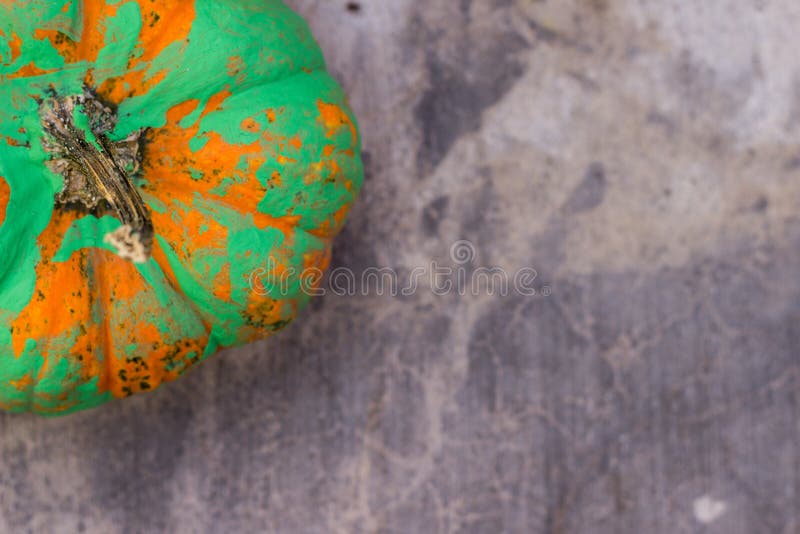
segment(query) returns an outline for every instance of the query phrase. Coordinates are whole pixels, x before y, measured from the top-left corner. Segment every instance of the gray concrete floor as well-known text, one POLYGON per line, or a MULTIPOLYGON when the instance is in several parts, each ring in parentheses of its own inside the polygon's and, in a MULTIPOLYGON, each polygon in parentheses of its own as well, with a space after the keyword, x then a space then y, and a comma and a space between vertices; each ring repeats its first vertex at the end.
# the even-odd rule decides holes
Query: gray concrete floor
POLYGON ((434 260, 445 266, 537 270, 536 295, 436 294, 424 285, 410 296, 327 294, 282 334, 258 345, 224 353, 166 389, 63 419, 0 416, 0 531, 363 533, 700 533, 747 534, 800 532, 800 373, 800 5, 794 0, 363 0, 357 13, 338 0, 293 0, 289 3, 309 18, 361 121, 368 174, 361 199, 336 250, 335 265, 360 273, 371 267, 390 267, 403 274, 434 260), (467 264, 451 259, 451 246, 460 239, 472 243, 475 257, 467 264))

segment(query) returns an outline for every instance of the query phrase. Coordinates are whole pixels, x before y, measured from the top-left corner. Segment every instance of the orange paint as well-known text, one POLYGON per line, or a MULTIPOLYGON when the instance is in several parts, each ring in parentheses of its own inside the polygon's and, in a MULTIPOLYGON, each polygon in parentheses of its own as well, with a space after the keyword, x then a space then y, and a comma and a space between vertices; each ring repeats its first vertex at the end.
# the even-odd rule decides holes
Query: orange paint
POLYGON ((25 374, 21 379, 17 380, 11 380, 10 383, 12 386, 21 391, 24 391, 28 389, 32 386, 34 382, 30 374, 25 374))
POLYGON ((263 127, 254 118, 248 118, 243 120, 241 124, 241 128, 246 131, 253 133, 257 133, 261 131, 263 127))
POLYGON ((350 205, 344 205, 333 214, 334 223, 332 224, 327 220, 322 223, 319 228, 311 230, 308 232, 321 238, 331 238, 337 234, 342 228, 350 210, 350 205))
MULTIPOLYGON (((143 19, 139 37, 141 45, 129 59, 127 72, 123 75, 106 80, 98 89, 98 93, 112 102, 118 103, 127 97, 145 94, 162 79, 166 73, 148 73, 149 64, 171 44, 185 40, 188 36, 195 18, 194 3, 180 0, 159 0, 157 7, 152 0, 136 0, 140 7, 143 19)), ((104 28, 108 20, 116 15, 120 4, 112 4, 102 0, 83 0, 82 5, 83 20, 81 37, 77 42, 70 39, 58 31, 37 29, 35 35, 37 39, 49 39, 52 45, 64 59, 66 63, 75 63, 81 61, 94 62, 105 45, 105 32, 96 30, 104 28)), ((26 76, 43 73, 32 66, 27 66, 26 76)), ((93 85, 93 74, 90 70, 86 80, 88 84, 93 85)))
POLYGON ((11 39, 8 43, 10 50, 10 56, 9 60, 7 64, 11 65, 19 58, 21 54, 21 50, 22 40, 19 35, 12 31, 11 39))
POLYGON ((166 72, 158 73, 147 79, 149 64, 170 45, 187 39, 195 18, 194 3, 181 0, 160 0, 155 12, 152 0, 137 0, 144 18, 139 38, 141 45, 141 56, 130 58, 127 71, 124 75, 108 80, 98 89, 99 94, 118 104, 125 98, 145 94, 162 80, 166 72))
MULTIPOLYGON (((38 238, 42 258, 36 267, 36 284, 33 297, 29 303, 11 324, 12 344, 15 354, 18 358, 22 353, 27 339, 48 340, 69 331, 77 324, 90 324, 91 320, 90 300, 83 296, 90 294, 89 277, 85 275, 88 250, 74 254, 65 262, 55 263, 50 260, 59 249, 65 233, 76 217, 73 213, 56 211, 50 224, 38 238), (53 314, 50 310, 65 310, 61 313, 53 314)), ((42 347, 42 353, 47 353, 46 347, 42 347)))
POLYGON ((226 66, 226 71, 228 76, 240 83, 245 80, 246 70, 246 66, 243 60, 240 56, 230 56, 226 66))
MULTIPOLYGON (((258 140, 248 145, 230 145, 216 132, 206 133, 207 143, 199 150, 193 153, 189 147, 189 141, 199 133, 199 122, 186 128, 180 126, 180 120, 197 108, 198 102, 184 102, 168 111, 166 126, 151 133, 148 156, 144 164, 148 183, 145 189, 168 205, 182 204, 191 207, 197 197, 221 201, 244 216, 254 216, 265 225, 271 225, 288 233, 292 231, 295 221, 289 216, 282 218, 269 217, 258 212, 258 205, 267 191, 256 177, 255 172, 264 162, 264 146, 258 140), (235 177, 236 181, 227 188, 222 196, 214 192, 222 177, 235 177), (202 173, 201 179, 193 178, 189 171, 190 167, 202 173), (241 157, 246 157, 248 167, 244 171, 239 168, 241 157)), ((210 98, 201 114, 201 118, 221 107, 230 92, 224 89, 210 98)), ((178 242, 187 237, 175 235, 171 215, 154 215, 154 225, 160 218, 165 232, 174 234, 168 237, 178 242)), ((211 237, 189 236, 197 245, 188 248, 203 247, 211 237)), ((215 235, 212 239, 224 241, 225 235, 215 235)), ((209 226, 213 229, 215 224, 209 221, 209 226)), ((160 228, 156 226, 156 233, 160 234, 160 228)))
MULTIPOLYGON (((166 213, 152 212, 155 233, 171 244, 171 248, 185 266, 201 264, 193 257, 199 250, 206 254, 216 249, 220 255, 227 255, 228 228, 196 207, 196 201, 204 199, 227 207, 241 214, 242 218, 251 217, 256 225, 261 228, 274 227, 290 234, 300 220, 297 216, 277 218, 260 213, 257 208, 266 191, 255 176, 255 171, 264 164, 264 149, 260 140, 246 146, 230 145, 216 132, 208 132, 205 146, 193 153, 189 147, 189 141, 199 133, 199 121, 185 128, 180 125, 181 120, 198 108, 198 101, 188 101, 172 108, 167 112, 167 124, 162 128, 151 132, 144 167, 147 184, 144 189, 170 207, 166 213), (223 196, 214 192, 223 177, 236 177, 235 182, 226 189, 223 196), (243 156, 247 159, 247 168, 240 170, 240 161, 243 156), (198 179, 191 176, 190 167, 203 175, 198 179)), ((264 331, 258 324, 273 324, 281 319, 282 308, 273 299, 253 293, 246 312, 254 327, 242 336, 248 338, 264 331)), ((205 286, 218 298, 226 301, 230 299, 232 290, 229 267, 215 274, 208 272, 192 272, 193 278, 205 286)), ((226 90, 212 96, 204 107, 201 118, 220 108, 231 93, 226 90)), ((178 285, 174 274, 170 270, 163 251, 157 246, 152 254, 174 285, 178 285)), ((258 131, 253 124, 246 121, 241 127, 258 131)))
POLYGON ((268 188, 274 188, 280 187, 283 183, 282 177, 279 171, 275 170, 272 174, 268 182, 268 188))
MULTIPOLYGON (((12 345, 17 358, 23 353, 27 339, 37 339, 52 344, 66 333, 79 329, 70 348, 77 383, 86 383, 96 378, 99 391, 109 390, 118 397, 157 387, 162 382, 175 379, 190 363, 187 359, 191 352, 198 358, 207 342, 207 336, 183 340, 166 339, 143 313, 158 303, 141 303, 149 288, 134 264, 102 249, 83 249, 74 253, 65 262, 54 262, 50 260, 59 248, 65 233, 77 216, 68 212, 55 212, 51 223, 39 238, 43 257, 36 267, 36 282, 33 299, 11 324, 12 345), (103 310, 128 309, 133 314, 130 322, 106 315, 100 324, 92 320, 93 307, 103 310), (124 356, 126 346, 134 343, 147 347, 143 357, 131 360, 124 356), (55 315, 51 310, 64 310, 55 315)), ((45 358, 45 363, 39 371, 36 382, 46 376, 51 346, 36 347, 45 358)), ((54 358, 61 349, 53 344, 54 358)), ((167 331, 180 331, 171 327, 167 331)))
POLYGON ((217 298, 226 302, 231 300, 232 289, 230 277, 230 264, 226 263, 213 279, 213 285, 214 289, 213 293, 216 299, 217 298))
POLYGON ((104 32, 96 30, 105 27, 106 20, 117 13, 118 5, 108 3, 102 0, 83 0, 81 4, 83 17, 82 26, 82 33, 78 41, 73 41, 56 29, 37 29, 34 36, 38 39, 48 39, 52 45, 64 59, 66 63, 73 63, 84 60, 92 62, 96 60, 99 52, 105 44, 104 39, 104 32))
POLYGON ((332 137, 338 133, 341 129, 345 127, 349 129, 353 140, 357 139, 357 129, 347 113, 342 108, 335 104, 330 104, 318 99, 317 105, 320 115, 320 119, 327 131, 327 136, 332 137))
POLYGON ((5 219, 6 211, 10 198, 10 189, 8 184, 6 180, 2 177, 0 177, 0 227, 5 219))

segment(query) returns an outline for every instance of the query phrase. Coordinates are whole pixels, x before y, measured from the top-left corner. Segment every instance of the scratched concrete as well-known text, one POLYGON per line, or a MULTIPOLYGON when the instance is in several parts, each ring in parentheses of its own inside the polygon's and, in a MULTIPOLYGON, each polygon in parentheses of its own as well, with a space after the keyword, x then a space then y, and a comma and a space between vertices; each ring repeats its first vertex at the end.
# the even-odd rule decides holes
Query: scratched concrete
POLYGON ((800 414, 798 388, 800 347, 800 5, 794 0, 460 0, 364 0, 358 9, 343 1, 294 0, 289 3, 308 17, 361 119, 368 172, 364 194, 336 250, 335 265, 360 272, 374 265, 406 271, 434 260, 451 267, 450 246, 461 238, 474 244, 476 256, 467 267, 536 268, 538 295, 436 295, 425 285, 411 295, 325 295, 281 335, 251 347, 225 353, 173 385, 152 394, 66 418, 0 417, 0 532, 25 532, 534 533, 698 533, 747 534, 800 532, 800 414))

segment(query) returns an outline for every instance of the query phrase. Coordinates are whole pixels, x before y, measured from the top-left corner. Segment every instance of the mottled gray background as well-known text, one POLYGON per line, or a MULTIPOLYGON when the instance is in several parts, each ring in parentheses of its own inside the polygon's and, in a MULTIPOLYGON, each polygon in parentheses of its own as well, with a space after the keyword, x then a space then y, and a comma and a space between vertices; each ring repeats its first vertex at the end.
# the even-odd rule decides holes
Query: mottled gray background
POLYGON ((364 193, 336 250, 335 264, 360 272, 373 265, 408 270, 435 260, 451 266, 450 245, 461 238, 476 245, 475 266, 534 267, 552 296, 436 296, 425 288, 408 297, 327 295, 279 336, 249 348, 224 353, 173 385, 152 394, 61 419, 45 420, 30 416, 0 417, 0 531, 364 533, 700 533, 747 534, 800 532, 800 220, 800 4, 795 0, 364 0, 359 11, 338 0, 290 0, 309 19, 362 122, 367 176, 364 193))

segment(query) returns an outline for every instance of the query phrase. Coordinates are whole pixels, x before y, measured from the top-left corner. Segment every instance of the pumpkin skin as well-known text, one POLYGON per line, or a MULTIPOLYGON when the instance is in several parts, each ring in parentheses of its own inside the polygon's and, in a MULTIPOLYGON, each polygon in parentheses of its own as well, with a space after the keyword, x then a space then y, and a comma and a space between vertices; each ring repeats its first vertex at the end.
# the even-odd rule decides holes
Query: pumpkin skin
MULTIPOLYGON (((290 322, 310 298, 299 273, 326 269, 332 244, 360 187, 363 173, 356 124, 339 85, 326 73, 323 58, 305 22, 278 0, 0 0, 0 251, 0 409, 60 415, 159 387, 219 350, 260 339, 290 322), (124 225, 113 209, 58 204, 70 181, 54 169, 43 105, 90 93, 114 116, 113 127, 100 139, 110 155, 132 138, 137 138, 137 170, 130 178, 149 212, 153 240, 147 256, 132 262, 107 238, 124 225)), ((77 124, 82 120, 85 141, 98 132, 84 104, 68 114, 77 124)), ((123 168, 122 155, 108 158, 114 168, 123 168)))

